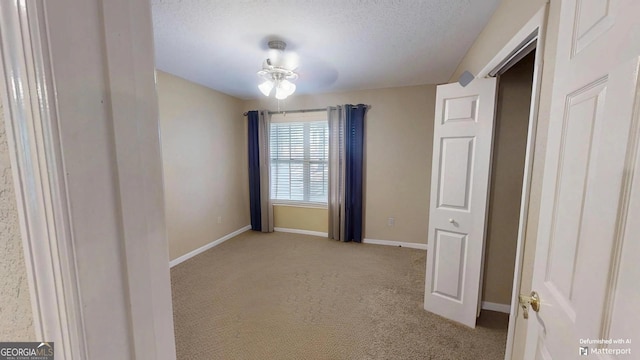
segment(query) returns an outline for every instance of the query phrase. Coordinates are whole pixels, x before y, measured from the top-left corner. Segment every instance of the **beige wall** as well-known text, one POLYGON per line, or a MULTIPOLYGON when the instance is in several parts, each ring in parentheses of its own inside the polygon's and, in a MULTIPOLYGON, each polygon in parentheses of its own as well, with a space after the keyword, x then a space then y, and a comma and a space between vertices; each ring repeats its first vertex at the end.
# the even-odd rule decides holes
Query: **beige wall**
POLYGON ((310 207, 304 207, 285 205, 274 205, 274 227, 312 231, 326 233, 328 232, 328 211, 326 208, 310 207))
POLYGON ((0 340, 5 341, 34 341, 35 337, 30 296, 18 219, 16 200, 12 179, 12 175, 2 105, 0 101, 0 340))
MULTIPOLYGON (((540 86, 540 96, 538 110, 536 137, 533 156, 534 160, 531 183, 530 198, 524 247, 524 254, 520 293, 527 293, 531 292, 531 285, 540 202, 540 197, 549 118, 551 101, 551 93, 555 74, 554 70, 559 23, 560 1, 552 0, 549 5, 544 41, 543 58, 544 64, 540 86)), ((472 46, 452 76, 450 81, 456 81, 463 70, 468 70, 475 74, 487 64, 531 17, 545 4, 546 0, 503 0, 488 24, 472 46)), ((523 320, 520 311, 517 318, 512 359, 520 359, 524 358, 524 346, 526 339, 527 320, 523 320)))
POLYGON ((455 82, 466 69, 475 75, 478 74, 481 69, 485 67, 488 63, 507 43, 543 6, 548 0, 503 0, 494 13, 492 17, 458 66, 456 70, 450 78, 450 82, 455 82))
POLYGON ((242 116, 242 101, 158 70, 157 74, 164 175, 167 226, 170 258, 174 259, 250 224, 249 209, 245 122, 242 116))
MULTIPOLYGON (((363 103, 371 106, 367 113, 365 129, 366 161, 364 238, 419 243, 427 243, 427 231, 434 111, 435 107, 435 85, 430 85, 312 95, 291 96, 281 107, 285 109, 301 109, 320 108, 348 103, 354 104, 363 103), (386 226, 388 217, 395 217, 395 227, 386 226)), ((262 98, 245 102, 245 110, 263 109, 276 110, 278 106, 272 98, 262 98)))
POLYGON ((500 77, 496 113, 495 131, 490 190, 489 210, 488 214, 483 291, 483 301, 501 304, 510 304, 515 263, 519 219, 528 124, 535 55, 531 53, 507 72, 500 77))

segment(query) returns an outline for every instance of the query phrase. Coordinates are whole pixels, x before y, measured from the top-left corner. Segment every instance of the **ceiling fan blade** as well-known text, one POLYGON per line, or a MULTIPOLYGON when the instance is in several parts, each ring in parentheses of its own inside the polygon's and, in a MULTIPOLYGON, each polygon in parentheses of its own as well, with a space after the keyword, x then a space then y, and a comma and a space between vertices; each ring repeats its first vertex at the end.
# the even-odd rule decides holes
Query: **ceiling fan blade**
POLYGON ((335 83, 338 78, 338 72, 333 65, 320 59, 305 56, 304 64, 298 68, 296 72, 299 74, 299 78, 304 82, 310 84, 314 84, 315 87, 319 89, 325 88, 335 83))

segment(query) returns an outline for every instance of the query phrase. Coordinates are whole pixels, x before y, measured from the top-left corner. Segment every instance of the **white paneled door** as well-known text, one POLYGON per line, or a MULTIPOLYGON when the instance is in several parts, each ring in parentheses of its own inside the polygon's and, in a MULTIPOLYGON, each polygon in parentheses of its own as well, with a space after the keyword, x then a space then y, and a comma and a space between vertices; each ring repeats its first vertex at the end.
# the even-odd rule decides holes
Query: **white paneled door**
POLYGON ((467 88, 454 83, 437 87, 431 194, 424 309, 471 327, 475 327, 480 295, 488 189, 490 171, 496 88, 496 79, 475 79, 467 88))
POLYGON ((546 153, 539 226, 534 269, 533 289, 539 293, 541 308, 528 321, 526 359, 578 359, 585 355, 590 359, 638 359, 640 355, 640 244, 640 156, 638 147, 640 98, 638 77, 640 49, 640 0, 567 0, 562 2, 551 112, 546 153))

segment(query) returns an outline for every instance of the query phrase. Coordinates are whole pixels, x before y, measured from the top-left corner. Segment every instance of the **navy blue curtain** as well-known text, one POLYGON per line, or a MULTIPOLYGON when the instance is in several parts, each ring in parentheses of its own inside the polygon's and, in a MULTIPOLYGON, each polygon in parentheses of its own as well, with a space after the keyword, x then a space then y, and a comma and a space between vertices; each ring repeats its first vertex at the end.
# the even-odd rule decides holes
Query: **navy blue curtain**
POLYGON ((345 114, 345 126, 346 128, 345 141, 345 222, 344 220, 345 241, 349 241, 362 242, 363 197, 364 143, 364 120, 367 106, 362 104, 355 106, 347 104, 345 114))
POLYGON ((259 146, 259 111, 250 111, 247 113, 248 121, 248 152, 250 199, 250 217, 252 230, 261 231, 262 229, 261 218, 261 206, 260 183, 260 169, 259 146))

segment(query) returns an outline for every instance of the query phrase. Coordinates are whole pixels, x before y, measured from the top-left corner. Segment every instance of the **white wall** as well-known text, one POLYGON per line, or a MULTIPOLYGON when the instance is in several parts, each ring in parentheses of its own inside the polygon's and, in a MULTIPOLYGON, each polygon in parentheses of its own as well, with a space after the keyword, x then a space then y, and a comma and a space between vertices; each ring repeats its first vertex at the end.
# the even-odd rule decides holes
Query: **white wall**
POLYGON ((15 193, 13 184, 7 137, 5 130, 3 106, 0 101, 0 337, 1 341, 35 341, 35 336, 31 304, 19 224, 15 193))
POLYGON ((158 91, 163 158, 166 213, 170 259, 174 259, 250 224, 249 211, 246 128, 242 113, 242 101, 161 71, 157 71, 158 91))

